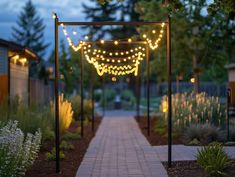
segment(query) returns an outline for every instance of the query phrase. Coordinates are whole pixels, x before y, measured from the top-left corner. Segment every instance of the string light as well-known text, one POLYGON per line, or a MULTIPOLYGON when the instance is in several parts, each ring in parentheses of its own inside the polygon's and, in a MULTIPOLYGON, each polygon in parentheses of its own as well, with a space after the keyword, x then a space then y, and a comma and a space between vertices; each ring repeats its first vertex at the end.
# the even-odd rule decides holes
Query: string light
POLYGON ((138 73, 138 64, 139 66, 141 60, 143 60, 144 53, 142 53, 143 49, 142 47, 139 47, 134 50, 138 50, 138 52, 133 54, 130 53, 129 57, 125 55, 121 57, 120 56, 116 56, 117 54, 122 53, 124 54, 124 51, 117 53, 119 52, 107 52, 105 53, 109 55, 111 54, 112 56, 110 56, 107 59, 107 55, 105 56, 101 54, 96 54, 103 51, 101 50, 95 49, 91 49, 91 47, 92 46, 88 47, 83 46, 86 60, 96 68, 98 75, 102 76, 103 74, 120 75, 124 75, 134 73, 135 77, 138 73), (92 50, 89 52, 88 54, 88 50, 92 50), (114 57, 113 54, 115 54, 115 56, 114 57), (126 59, 128 58, 129 60, 126 59))
MULTIPOLYGON (((160 45, 158 45, 161 40, 163 36, 165 23, 163 22, 161 25, 161 29, 159 33, 158 38, 154 41, 153 41, 145 34, 142 35, 142 36, 145 40, 146 44, 148 44, 152 50, 155 50, 160 45)), ((63 28, 63 32, 66 37, 67 40, 70 47, 74 49, 76 51, 80 50, 85 43, 84 41, 81 41, 77 44, 79 45, 74 45, 74 44, 70 37, 69 36, 67 31, 64 25, 62 23, 61 26, 63 28)), ((127 39, 128 43, 132 43, 132 39, 130 38, 127 39)), ((119 43, 116 39, 114 42, 114 45, 118 45, 119 43)), ((106 42, 102 39, 101 41, 100 39, 100 43, 103 44, 106 42)), ((84 36, 85 40, 88 40, 89 38, 88 36, 84 36)), ((155 34, 156 34, 156 30, 152 30, 152 33, 155 34)), ((78 33, 75 31, 73 31, 73 35, 75 35, 78 33)), ((122 53, 121 55, 123 55, 122 53)))
MULTIPOLYGON (((161 40, 163 36, 164 30, 163 29, 165 25, 164 21, 161 25, 161 29, 159 33, 158 37, 155 42, 152 42, 152 40, 148 38, 146 34, 143 34, 142 36, 146 41, 152 50, 153 50, 157 49, 159 45, 158 45, 161 40)), ((152 30, 152 33, 155 34, 156 32, 156 30, 152 30)))

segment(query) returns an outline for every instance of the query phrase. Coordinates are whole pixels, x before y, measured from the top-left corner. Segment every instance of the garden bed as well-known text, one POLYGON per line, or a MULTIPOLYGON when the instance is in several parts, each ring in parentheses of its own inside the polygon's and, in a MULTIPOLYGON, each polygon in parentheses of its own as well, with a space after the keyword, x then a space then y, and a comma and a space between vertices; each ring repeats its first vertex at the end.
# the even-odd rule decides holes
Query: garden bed
MULTIPOLYGON (((64 151, 65 157, 65 159, 61 160, 61 173, 56 175, 55 170, 55 161, 52 161, 46 160, 46 153, 51 150, 54 146, 54 141, 47 142, 42 145, 40 153, 33 166, 27 171, 26 176, 27 177, 47 177, 45 176, 56 177, 60 176, 67 177, 71 177, 75 176, 79 166, 82 161, 84 154, 85 154, 89 144, 98 128, 98 127, 101 122, 101 118, 95 118, 95 131, 93 132, 92 133, 91 127, 91 123, 88 125, 84 127, 84 137, 80 139, 76 140, 67 140, 67 142, 72 144, 74 147, 74 149, 68 151, 64 151)), ((74 127, 70 127, 70 131, 74 131, 74 127)))
MULTIPOLYGON (((196 161, 179 161, 177 162, 172 162, 172 167, 168 169, 167 164, 167 162, 163 162, 163 164, 165 167, 168 173, 169 177, 204 177, 208 177, 208 176, 204 171, 197 163, 196 161)), ((234 159, 229 167, 226 171, 229 177, 234 177, 235 175, 235 159, 234 159)))
MULTIPOLYGON (((150 130, 150 136, 148 136, 147 131, 147 117, 145 116, 141 116, 138 118, 136 118, 136 120, 142 132, 146 138, 152 146, 162 145, 166 145, 168 140, 167 137, 167 132, 165 132, 162 134, 157 133, 154 131, 154 127, 158 120, 159 120, 158 117, 151 117, 150 122, 151 127, 150 130)), ((173 137, 173 144, 183 144, 181 140, 178 135, 178 137, 173 137)))

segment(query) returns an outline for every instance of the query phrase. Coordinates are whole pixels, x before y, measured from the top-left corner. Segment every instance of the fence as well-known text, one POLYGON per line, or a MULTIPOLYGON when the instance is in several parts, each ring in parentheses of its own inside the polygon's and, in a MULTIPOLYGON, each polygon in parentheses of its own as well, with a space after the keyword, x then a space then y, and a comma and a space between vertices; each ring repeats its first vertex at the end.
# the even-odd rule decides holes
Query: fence
MULTIPOLYGON (((48 83, 43 82, 45 81, 34 79, 30 79, 30 102, 34 104, 40 105, 48 103, 48 102, 54 98, 54 81, 48 81, 48 83)), ((60 91, 63 91, 64 89, 64 83, 60 83, 59 86, 60 91)))

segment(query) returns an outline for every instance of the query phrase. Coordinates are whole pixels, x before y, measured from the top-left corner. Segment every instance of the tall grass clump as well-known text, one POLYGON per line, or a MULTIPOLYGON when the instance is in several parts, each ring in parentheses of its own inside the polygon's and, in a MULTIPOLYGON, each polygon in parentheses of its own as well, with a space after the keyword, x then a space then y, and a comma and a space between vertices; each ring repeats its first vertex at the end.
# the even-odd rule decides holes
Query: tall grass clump
POLYGON ((0 109, 0 121, 2 122, 2 126, 6 124, 10 120, 15 121, 15 119, 18 123, 18 127, 25 133, 35 133, 40 127, 43 137, 49 131, 53 132, 54 124, 54 119, 53 114, 51 114, 50 108, 49 104, 48 106, 38 106, 31 104, 33 105, 28 106, 23 103, 16 97, 16 98, 11 100, 10 105, 9 107, 7 103, 8 102, 2 103, 1 102, 0 109))
MULTIPOLYGON (((225 124, 226 112, 226 108, 221 105, 219 97, 209 96, 205 93, 200 93, 196 94, 192 93, 188 94, 189 93, 185 93, 181 94, 178 94, 172 95, 172 114, 174 126, 177 127, 183 128, 191 124, 196 124, 198 123, 202 124, 209 123, 218 126, 224 126, 225 124)), ((164 96, 162 100, 161 107, 162 112, 164 112, 165 118, 166 120, 167 114, 167 96, 164 96)))
POLYGON ((16 121, 9 121, 7 124, 0 129, 0 176, 3 177, 15 177, 15 176, 19 177, 24 176, 26 171, 33 163, 39 151, 41 139, 41 134, 40 130, 36 131, 34 135, 30 133, 24 134, 18 126, 18 122, 16 121))
MULTIPOLYGON (((62 93, 59 97, 59 118, 60 128, 60 132, 63 133, 68 129, 72 121, 73 117, 73 112, 71 103, 67 100, 65 99, 63 94, 62 93)), ((54 111, 55 105, 54 101, 52 104, 52 107, 53 109, 50 110, 54 111)))

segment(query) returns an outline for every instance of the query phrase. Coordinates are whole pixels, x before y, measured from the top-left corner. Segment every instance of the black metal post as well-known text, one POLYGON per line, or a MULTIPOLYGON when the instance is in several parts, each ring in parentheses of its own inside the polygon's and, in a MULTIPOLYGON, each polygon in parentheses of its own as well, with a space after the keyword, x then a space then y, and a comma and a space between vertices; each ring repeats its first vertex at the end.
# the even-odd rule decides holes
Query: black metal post
POLYGON ((102 79, 102 89, 103 101, 102 105, 103 117, 105 116, 105 104, 106 100, 105 95, 105 77, 103 74, 102 79))
POLYGON ((171 20, 170 16, 168 16, 167 31, 167 69, 168 87, 168 167, 170 168, 172 164, 172 101, 171 97, 172 93, 171 82, 172 82, 171 77, 171 20))
POLYGON ((91 79, 91 85, 92 83, 91 88, 92 86, 91 90, 91 94, 92 108, 92 131, 94 132, 95 127, 94 122, 95 115, 94 114, 94 109, 95 109, 94 105, 95 107, 94 103, 95 99, 94 101, 94 79, 95 81, 94 76, 94 68, 92 64, 91 67, 91 71, 92 69, 91 74, 92 74, 91 79))
POLYGON ((28 61, 28 89, 27 87, 28 91, 27 89, 28 93, 28 101, 27 99, 28 103, 28 106, 30 106, 30 61, 28 61))
POLYGON ((81 53, 80 64, 80 81, 81 79, 80 86, 81 102, 81 118, 80 116, 81 122, 81 137, 85 136, 84 135, 84 120, 83 122, 84 118, 84 100, 83 85, 83 68, 84 70, 83 65, 83 57, 84 59, 83 54, 83 49, 81 49, 81 53))
POLYGON ((55 108, 55 133, 56 139, 55 137, 56 154, 56 173, 59 173, 60 171, 60 151, 59 147, 60 141, 59 122, 59 90, 58 81, 59 83, 58 74, 58 63, 59 65, 58 56, 58 18, 56 14, 54 14, 55 16, 55 64, 55 79, 54 84, 55 108))
POLYGON ((230 107, 231 95, 231 90, 229 89, 227 89, 227 140, 229 141, 230 134, 229 130, 230 132, 230 126, 229 128, 230 120, 230 115, 229 111, 230 107))
POLYGON ((140 101, 140 77, 138 72, 138 75, 136 77, 136 111, 137 121, 141 120, 140 119, 140 107, 139 109, 140 101))
POLYGON ((8 61, 8 97, 7 98, 8 108, 7 112, 8 110, 7 115, 8 120, 10 117, 10 88, 11 86, 10 81, 11 75, 10 64, 11 60, 9 59, 11 59, 9 56, 8 61))
POLYGON ((148 124, 147 122, 148 126, 148 136, 150 136, 150 127, 151 129, 150 124, 150 83, 149 79, 150 75, 150 71, 149 56, 149 47, 150 46, 146 45, 146 57, 147 73, 147 82, 146 80, 147 84, 147 120, 148 124))

